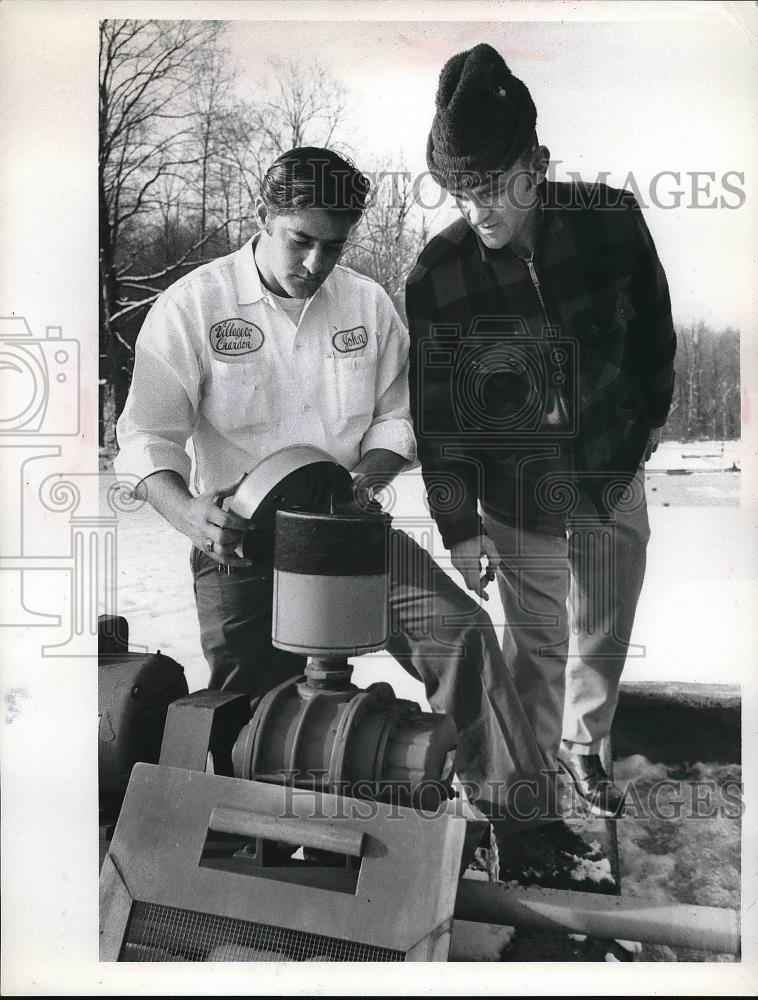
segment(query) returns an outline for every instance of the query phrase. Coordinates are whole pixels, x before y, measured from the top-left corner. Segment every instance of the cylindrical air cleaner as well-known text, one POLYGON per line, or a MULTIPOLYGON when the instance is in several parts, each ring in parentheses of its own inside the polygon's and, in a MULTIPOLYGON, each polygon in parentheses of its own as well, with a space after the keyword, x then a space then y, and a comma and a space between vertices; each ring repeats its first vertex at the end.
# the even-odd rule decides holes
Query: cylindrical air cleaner
POLYGON ((386 514, 355 511, 325 514, 280 510, 276 512, 275 532, 272 641, 277 648, 315 656, 349 656, 382 649, 388 640, 388 550, 389 518, 386 514))

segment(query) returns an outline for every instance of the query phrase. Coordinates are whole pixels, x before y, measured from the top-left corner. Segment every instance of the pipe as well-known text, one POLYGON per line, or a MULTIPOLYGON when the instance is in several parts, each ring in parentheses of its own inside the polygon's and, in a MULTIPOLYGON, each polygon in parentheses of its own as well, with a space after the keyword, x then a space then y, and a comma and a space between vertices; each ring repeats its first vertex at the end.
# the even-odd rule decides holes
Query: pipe
POLYGON ((619 896, 563 890, 514 887, 463 878, 460 883, 455 909, 455 918, 463 920, 520 927, 533 930, 584 934, 598 938, 629 940, 706 950, 721 954, 740 954, 740 931, 738 911, 706 906, 661 904, 619 896))

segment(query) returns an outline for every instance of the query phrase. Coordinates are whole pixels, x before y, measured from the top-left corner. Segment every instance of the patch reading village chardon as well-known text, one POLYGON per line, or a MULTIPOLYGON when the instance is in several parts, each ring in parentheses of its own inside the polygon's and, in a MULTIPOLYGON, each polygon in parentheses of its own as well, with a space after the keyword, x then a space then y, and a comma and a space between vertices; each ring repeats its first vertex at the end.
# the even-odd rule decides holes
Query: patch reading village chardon
POLYGON ((346 353, 362 349, 368 344, 368 335, 366 330, 362 325, 348 330, 338 331, 333 337, 333 343, 335 348, 342 353, 346 353))
POLYGON ((264 334, 258 326, 241 318, 231 318, 220 321, 210 328, 209 335, 211 347, 216 354, 229 357, 234 357, 251 353, 260 349, 264 341, 264 334))

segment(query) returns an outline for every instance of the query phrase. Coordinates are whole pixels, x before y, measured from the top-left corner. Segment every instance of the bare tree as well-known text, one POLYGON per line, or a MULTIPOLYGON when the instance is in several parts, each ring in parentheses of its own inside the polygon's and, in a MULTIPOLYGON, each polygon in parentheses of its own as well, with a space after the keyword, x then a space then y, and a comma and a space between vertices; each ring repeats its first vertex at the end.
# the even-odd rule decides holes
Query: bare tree
POLYGON ((155 210, 154 196, 159 182, 172 175, 180 176, 189 163, 186 145, 193 119, 192 110, 177 103, 177 97, 193 85, 204 57, 219 38, 221 27, 217 22, 106 20, 100 23, 99 93, 99 142, 100 334, 101 377, 101 417, 110 388, 117 413, 121 409, 128 387, 130 345, 120 332, 120 325, 133 313, 143 308, 141 299, 159 291, 152 275, 125 278, 140 256, 138 242, 129 256, 126 247, 128 236, 138 231, 143 218, 155 210))
POLYGON ((227 168, 235 173, 239 189, 236 196, 246 195, 251 204, 255 199, 268 166, 279 155, 289 149, 305 145, 331 147, 349 153, 351 148, 345 139, 349 126, 349 103, 346 89, 317 62, 306 65, 293 61, 270 60, 272 76, 263 82, 262 90, 270 92, 269 98, 252 101, 238 100, 228 106, 221 132, 220 156, 227 168))
POLYGON ((273 64, 272 98, 257 103, 243 102, 233 96, 234 77, 220 49, 222 27, 218 22, 107 20, 100 25, 100 212, 101 444, 105 443, 106 408, 111 424, 122 410, 130 379, 138 320, 166 286, 186 268, 242 242, 249 232, 254 199, 267 166, 282 151, 301 144, 333 145, 344 128, 347 103, 346 90, 316 63, 304 68, 293 61, 273 64))
POLYGON ((306 66, 294 61, 270 60, 274 73, 275 97, 260 103, 257 109, 257 131, 265 140, 264 149, 265 155, 275 157, 291 148, 309 145, 337 148, 345 143, 339 141, 345 127, 348 110, 347 91, 326 69, 316 62, 306 66))
POLYGON ((688 440, 698 436, 700 411, 700 402, 701 394, 700 389, 702 358, 701 344, 703 332, 702 328, 703 324, 691 325, 688 341, 688 358, 687 401, 687 415, 686 436, 688 440))
POLYGON ((233 86, 236 75, 228 66, 226 59, 220 54, 217 48, 212 48, 199 67, 195 83, 189 96, 188 105, 193 114, 194 124, 189 143, 197 157, 197 176, 191 184, 197 196, 199 216, 198 238, 205 238, 210 216, 217 215, 220 204, 222 223, 227 231, 229 215, 223 211, 228 207, 223 196, 223 182, 218 170, 221 148, 224 141, 228 96, 233 86), (221 193, 220 202, 211 203, 221 193))
POLYGON ((428 225, 426 216, 414 200, 410 174, 402 161, 395 170, 388 164, 373 174, 373 192, 370 204, 352 240, 345 258, 347 263, 376 280, 388 293, 399 311, 404 315, 404 294, 405 282, 428 238, 428 225))
POLYGON ((677 326, 678 347, 675 362, 676 376, 674 397, 666 426, 666 436, 670 439, 688 440, 707 439, 733 439, 740 435, 740 332, 730 328, 716 332, 701 321, 684 326, 677 326))

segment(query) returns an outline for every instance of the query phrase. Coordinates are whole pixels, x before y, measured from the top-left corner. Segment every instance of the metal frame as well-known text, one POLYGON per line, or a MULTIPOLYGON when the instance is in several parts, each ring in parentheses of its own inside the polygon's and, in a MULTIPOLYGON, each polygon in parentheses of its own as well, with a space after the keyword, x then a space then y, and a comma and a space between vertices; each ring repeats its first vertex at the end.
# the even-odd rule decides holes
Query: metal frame
POLYGON ((406 960, 445 961, 448 953, 467 824, 464 818, 448 813, 432 818, 410 809, 163 766, 136 765, 101 874, 101 961, 119 960, 134 900, 291 929, 403 952, 406 960), (324 847, 349 844, 361 854, 354 892, 260 876, 255 866, 241 865, 239 872, 200 865, 209 831, 231 810, 238 819, 248 817, 252 834, 276 820, 279 834, 286 839, 288 822, 296 825, 292 836, 301 835, 305 823, 324 847))

